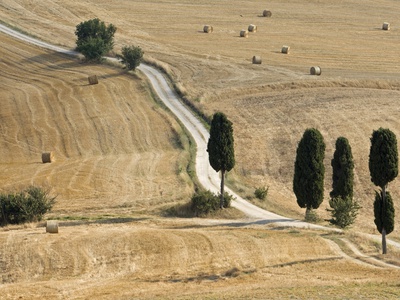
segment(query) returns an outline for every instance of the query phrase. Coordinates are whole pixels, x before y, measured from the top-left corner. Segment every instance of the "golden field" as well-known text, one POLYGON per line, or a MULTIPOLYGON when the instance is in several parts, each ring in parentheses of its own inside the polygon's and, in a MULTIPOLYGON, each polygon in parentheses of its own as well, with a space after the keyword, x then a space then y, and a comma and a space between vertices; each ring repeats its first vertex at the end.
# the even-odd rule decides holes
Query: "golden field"
MULTIPOLYGON (((352 260, 356 255, 338 241, 339 237, 327 237, 321 232, 266 231, 268 226, 252 226, 248 229, 220 225, 209 227, 207 222, 159 218, 159 211, 169 205, 186 202, 194 190, 186 171, 188 142, 177 122, 154 100, 142 74, 127 74, 117 67, 88 64, 20 42, 1 34, 0 113, 0 187, 5 191, 33 183, 49 186, 58 197, 52 217, 91 218, 99 221, 70 221, 57 236, 44 235, 42 224, 0 230, 1 293, 7 298, 41 299, 45 293, 49 298, 106 299, 180 298, 185 299, 312 298, 316 299, 371 298, 398 298, 400 272, 396 269, 379 268, 352 260), (56 163, 41 164, 41 152, 50 150, 56 153, 56 163), (99 85, 87 85, 87 75, 99 75, 99 85), (331 239, 352 257, 347 257, 331 244, 331 239)), ((330 164, 337 136, 347 136, 352 147, 355 164, 355 197, 363 207, 352 232, 377 233, 373 221, 372 203, 375 188, 369 178, 368 161, 370 137, 374 129, 385 126, 400 137, 400 59, 397 52, 400 25, 395 23, 400 12, 398 1, 348 1, 306 0, 280 1, 147 1, 3 0, 0 4, 0 21, 49 42, 73 49, 75 42, 74 28, 78 23, 96 17, 117 27, 115 51, 128 44, 141 46, 147 60, 159 62, 185 95, 209 116, 219 110, 226 113, 234 125, 236 165, 228 180, 244 197, 252 195, 255 187, 269 186, 267 208, 286 216, 303 218, 304 211, 298 207, 292 189, 293 166, 297 144, 306 128, 315 126, 323 134, 326 144, 326 200, 330 189, 330 164), (239 31, 252 23, 258 25, 258 31, 240 39, 239 31), (321 66, 322 76, 309 76, 310 66, 321 66), (254 66, 250 61, 254 55, 262 56, 263 64, 254 66), (215 31, 209 35, 202 32, 204 24, 211 24, 215 31), (272 18, 261 18, 263 9, 271 10, 272 18), (279 53, 283 45, 290 45, 290 54, 279 53), (391 23, 391 31, 381 30, 383 22, 391 23)), ((388 185, 399 213, 400 187, 397 179, 388 185)), ((368 255, 377 256, 380 250, 364 240, 358 247, 368 255)), ((394 232, 388 237, 400 242, 399 217, 394 232)), ((322 218, 328 218, 326 201, 318 211, 322 218)), ((385 260, 400 262, 395 249, 388 249, 394 254, 385 260)))

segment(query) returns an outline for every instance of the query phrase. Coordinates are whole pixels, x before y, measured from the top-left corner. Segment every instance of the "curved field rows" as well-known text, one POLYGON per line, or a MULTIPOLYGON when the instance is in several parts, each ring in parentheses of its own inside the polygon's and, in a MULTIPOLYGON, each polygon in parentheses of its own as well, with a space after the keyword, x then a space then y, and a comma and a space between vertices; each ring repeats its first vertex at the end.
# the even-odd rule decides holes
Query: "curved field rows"
POLYGON ((50 186, 58 197, 55 211, 69 213, 83 212, 88 213, 105 212, 111 208, 132 208, 140 210, 187 197, 190 190, 184 174, 180 174, 179 167, 185 155, 179 145, 179 128, 175 121, 152 101, 140 78, 125 74, 117 68, 86 65, 18 42, 1 34, 0 41, 2 46, 0 52, 2 59, 0 80, 2 107, 0 114, 0 162, 2 169, 0 180, 3 192, 31 184, 50 186), (41 152, 54 151, 56 162, 49 164, 41 164, 41 152), (99 78, 99 85, 88 85, 87 76, 96 73, 99 78))
POLYGON ((44 234, 44 227, 40 228, 0 232, 0 264, 2 271, 2 295, 12 300, 20 297, 32 299, 42 299, 45 294, 47 299, 110 299, 158 299, 178 299, 233 298, 252 298, 256 299, 297 296, 318 297, 318 289, 323 287, 325 295, 337 300, 336 295, 352 297, 357 289, 358 295, 372 296, 376 290, 383 295, 392 295, 400 277, 399 270, 389 270, 361 264, 353 259, 338 255, 338 250, 318 235, 289 231, 273 231, 262 229, 229 229, 221 227, 195 229, 190 226, 182 230, 183 224, 168 222, 160 227, 155 223, 139 220, 128 220, 123 224, 97 222, 83 225, 71 222, 63 224, 58 235, 44 234), (370 288, 368 293, 362 289, 365 281, 376 289, 370 288), (379 283, 385 277, 384 287, 379 283))

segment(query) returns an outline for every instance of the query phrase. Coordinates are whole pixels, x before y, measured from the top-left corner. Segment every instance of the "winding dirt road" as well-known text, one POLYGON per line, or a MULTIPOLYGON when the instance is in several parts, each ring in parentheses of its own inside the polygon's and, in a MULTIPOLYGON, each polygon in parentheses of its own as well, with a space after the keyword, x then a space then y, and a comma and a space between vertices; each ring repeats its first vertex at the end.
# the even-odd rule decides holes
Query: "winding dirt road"
MULTIPOLYGON (((189 109, 185 107, 174 92, 169 86, 163 74, 155 68, 145 64, 142 64, 137 68, 148 77, 153 88, 158 96, 171 111, 183 124, 194 138, 197 147, 196 158, 196 171, 199 181, 205 188, 215 193, 219 192, 220 182, 219 174, 212 169, 208 161, 208 154, 206 150, 209 133, 197 117, 193 115, 189 109)), ((299 227, 319 229, 326 229, 328 228, 288 218, 269 212, 250 203, 245 200, 228 188, 225 190, 236 198, 232 203, 232 206, 243 212, 248 218, 245 222, 260 224, 273 223, 279 226, 292 227, 299 227)), ((55 46, 25 35, 0 24, 0 31, 23 41, 54 51, 75 57, 80 56, 78 52, 55 46)), ((114 58, 107 58, 111 60, 116 61, 114 58)), ((243 223, 243 220, 239 222, 243 223)))

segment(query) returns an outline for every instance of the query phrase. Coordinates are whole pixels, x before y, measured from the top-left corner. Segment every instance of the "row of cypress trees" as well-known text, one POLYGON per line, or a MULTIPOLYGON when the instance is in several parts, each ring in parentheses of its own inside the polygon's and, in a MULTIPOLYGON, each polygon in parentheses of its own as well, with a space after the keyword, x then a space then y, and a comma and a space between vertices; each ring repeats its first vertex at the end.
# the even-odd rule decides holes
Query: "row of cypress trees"
MULTIPOLYGON (((396 178, 398 174, 398 157, 397 140, 395 134, 388 129, 380 128, 372 133, 369 160, 369 167, 371 180, 380 190, 376 192, 374 207, 375 224, 382 235, 382 246, 383 254, 387 253, 386 240, 386 235, 392 232, 394 228, 394 208, 392 198, 387 189, 388 183, 396 178)), ((293 184, 293 190, 296 196, 298 205, 302 208, 306 208, 306 219, 313 209, 317 209, 323 201, 324 191, 324 177, 325 169, 323 161, 325 154, 325 145, 323 137, 317 129, 309 128, 304 133, 298 145, 296 156, 293 184)), ((355 219, 359 205, 353 199, 353 172, 354 164, 350 145, 346 137, 339 137, 336 142, 336 148, 331 164, 333 169, 331 198, 330 203, 334 217, 336 212, 343 217, 343 211, 346 218, 333 218, 332 222, 342 227, 350 225, 355 219)))

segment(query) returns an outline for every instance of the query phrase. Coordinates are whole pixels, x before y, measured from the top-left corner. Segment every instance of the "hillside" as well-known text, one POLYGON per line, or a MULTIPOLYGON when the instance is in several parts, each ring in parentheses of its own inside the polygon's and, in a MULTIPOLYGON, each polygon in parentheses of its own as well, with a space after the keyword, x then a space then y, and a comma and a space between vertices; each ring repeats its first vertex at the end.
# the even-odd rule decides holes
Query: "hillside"
POLYGON ((3 191, 13 190, 32 184, 49 187, 58 198, 53 212, 59 216, 109 214, 125 213, 134 210, 147 212, 176 201, 189 198, 192 188, 185 170, 188 155, 183 148, 187 142, 175 120, 153 101, 143 79, 134 75, 123 74, 122 69, 83 64, 70 58, 52 54, 1 35, 1 57, 8 59, 2 61, 2 71, 0 77, 2 108, 0 115, 2 126, 0 142, 1 186, 3 191), (56 161, 50 164, 41 164, 41 153, 53 150, 56 161), (88 85, 87 76, 97 74, 99 78, 99 85, 88 85))
MULTIPOLYGON (((379 244, 368 240, 356 232, 376 234, 372 209, 374 186, 370 183, 368 167, 369 141, 373 129, 388 127, 400 138, 400 92, 398 44, 400 28, 396 21, 400 12, 400 2, 387 0, 365 1, 292 0, 288 1, 183 1, 168 0, 154 1, 3 0, 0 4, 0 21, 54 44, 73 49, 75 42, 74 29, 79 22, 96 17, 117 26, 115 52, 128 43, 143 47, 146 59, 162 65, 188 98, 208 115, 222 109, 234 123, 237 165, 228 176, 228 183, 244 197, 251 197, 255 187, 270 186, 265 208, 289 217, 303 218, 304 210, 298 208, 292 189, 293 166, 297 144, 306 128, 317 127, 327 142, 325 191, 327 199, 330 189, 330 164, 336 138, 343 135, 349 139, 355 161, 355 198, 361 202, 362 209, 354 227, 344 234, 279 228, 260 222, 248 225, 239 220, 214 220, 163 218, 159 211, 176 203, 185 203, 194 189, 185 169, 188 159, 188 142, 177 122, 155 101, 142 74, 127 74, 117 66, 92 65, 26 44, 0 34, 0 100, 0 192, 34 183, 50 187, 58 200, 50 217, 62 218, 59 235, 45 234, 44 223, 0 228, 0 299, 79 299, 254 299, 277 298, 288 299, 399 298, 399 252, 390 246, 388 257, 381 256, 379 244), (258 24, 258 31, 245 39, 239 37, 239 31, 251 23, 258 24), (42 151, 55 151, 56 161, 50 164, 41 164, 42 151), (315 65, 322 66, 322 76, 309 76, 309 68, 315 65), (88 85, 87 76, 98 74, 99 85, 88 85), (252 55, 262 55, 263 65, 251 65, 252 55), (204 24, 214 25, 213 34, 202 33, 204 24), (289 55, 279 53, 283 44, 292 46, 289 55), (391 31, 381 31, 383 21, 392 23, 391 31), (260 17, 264 8, 272 11, 272 18, 260 17)), ((397 179, 388 185, 399 213, 400 188, 397 179)), ((395 231, 388 237, 400 242, 400 220, 397 216, 395 231)), ((322 218, 328 218, 326 200, 318 211, 322 218)))

